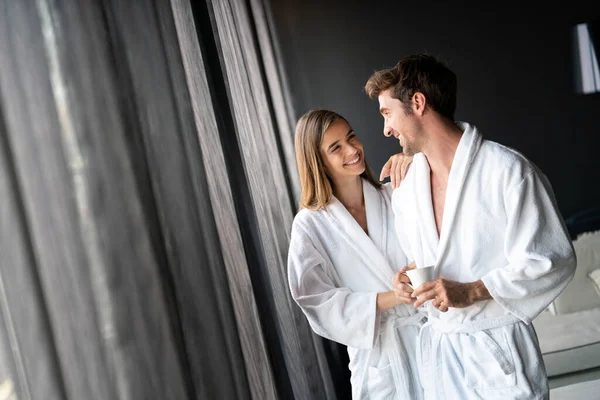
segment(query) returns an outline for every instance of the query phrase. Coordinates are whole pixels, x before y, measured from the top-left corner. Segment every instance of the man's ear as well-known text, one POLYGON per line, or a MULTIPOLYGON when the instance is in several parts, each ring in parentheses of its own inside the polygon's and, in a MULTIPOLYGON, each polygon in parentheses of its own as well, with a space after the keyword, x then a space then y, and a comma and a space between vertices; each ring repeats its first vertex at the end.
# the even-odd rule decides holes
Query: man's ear
POLYGON ((418 115, 422 115, 424 114, 427 102, 426 98, 424 94, 420 92, 415 92, 412 98, 412 108, 414 113, 418 115))

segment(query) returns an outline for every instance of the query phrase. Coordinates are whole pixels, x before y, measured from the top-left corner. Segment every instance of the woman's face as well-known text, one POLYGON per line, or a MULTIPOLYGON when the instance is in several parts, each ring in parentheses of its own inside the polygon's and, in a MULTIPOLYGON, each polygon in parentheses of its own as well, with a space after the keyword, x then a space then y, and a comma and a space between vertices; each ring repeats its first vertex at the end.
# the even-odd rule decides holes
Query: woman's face
POLYGON ((343 180, 349 177, 353 177, 362 174, 365 170, 365 165, 363 147, 358 138, 348 123, 344 119, 339 119, 332 123, 323 136, 320 148, 322 158, 328 175, 332 180, 337 181, 343 180))

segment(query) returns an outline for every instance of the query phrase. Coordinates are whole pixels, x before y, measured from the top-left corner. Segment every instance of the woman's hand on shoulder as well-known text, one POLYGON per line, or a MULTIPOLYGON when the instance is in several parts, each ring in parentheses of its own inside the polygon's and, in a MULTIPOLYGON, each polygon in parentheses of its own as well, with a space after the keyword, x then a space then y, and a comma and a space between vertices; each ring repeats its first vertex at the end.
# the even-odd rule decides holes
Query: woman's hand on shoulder
POLYGON ((408 156, 403 153, 397 153, 389 158, 389 159, 384 165, 381 171, 380 176, 380 181, 383 181, 386 177, 390 177, 390 180, 394 189, 399 187, 401 179, 403 180, 408 170, 409 166, 413 159, 413 156, 408 156))

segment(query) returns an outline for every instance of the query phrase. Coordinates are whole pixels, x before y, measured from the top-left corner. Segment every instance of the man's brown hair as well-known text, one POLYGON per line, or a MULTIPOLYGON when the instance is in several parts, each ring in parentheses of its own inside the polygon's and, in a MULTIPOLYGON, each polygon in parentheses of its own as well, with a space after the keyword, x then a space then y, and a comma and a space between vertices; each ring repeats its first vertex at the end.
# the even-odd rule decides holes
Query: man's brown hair
POLYGON ((391 89, 391 97, 395 98, 403 103, 405 109, 409 114, 413 95, 418 91, 425 96, 428 106, 442 116, 454 121, 454 115, 456 107, 457 87, 457 79, 455 74, 442 62, 432 55, 422 53, 404 57, 392 68, 377 71, 370 77, 365 86, 366 93, 373 99, 377 98, 384 91, 391 89))

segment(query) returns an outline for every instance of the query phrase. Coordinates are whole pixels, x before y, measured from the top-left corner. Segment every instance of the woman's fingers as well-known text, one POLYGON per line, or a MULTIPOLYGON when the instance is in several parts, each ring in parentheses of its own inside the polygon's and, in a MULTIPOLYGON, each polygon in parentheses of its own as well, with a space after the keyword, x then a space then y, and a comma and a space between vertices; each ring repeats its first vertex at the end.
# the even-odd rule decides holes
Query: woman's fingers
POLYGON ((390 176, 392 166, 393 162, 393 157, 391 157, 384 165, 380 173, 380 179, 378 180, 383 181, 386 177, 390 176))

